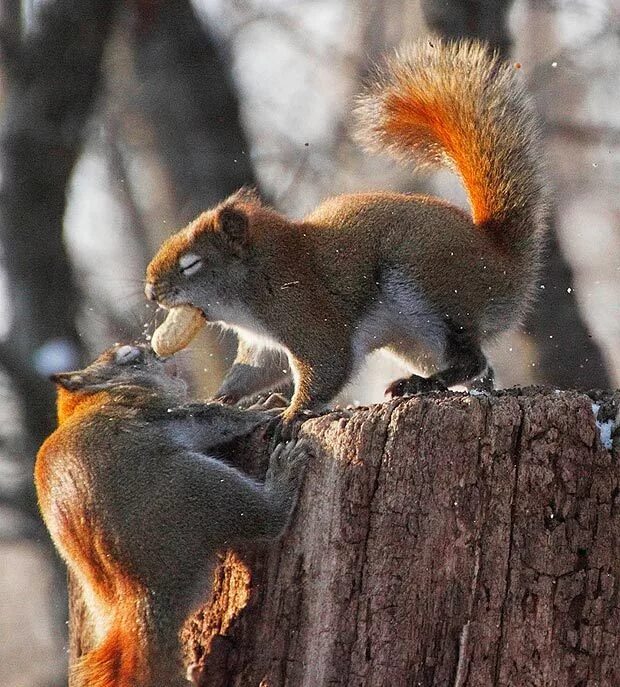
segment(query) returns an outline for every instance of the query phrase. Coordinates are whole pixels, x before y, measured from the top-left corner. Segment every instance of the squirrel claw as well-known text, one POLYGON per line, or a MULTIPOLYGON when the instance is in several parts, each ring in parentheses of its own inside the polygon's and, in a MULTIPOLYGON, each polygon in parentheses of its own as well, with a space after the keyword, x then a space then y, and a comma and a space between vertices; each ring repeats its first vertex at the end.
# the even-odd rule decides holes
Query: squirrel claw
POLYGON ((309 451, 309 445, 306 439, 300 440, 290 440, 284 443, 280 443, 271 451, 269 467, 266 477, 266 481, 273 481, 277 479, 293 484, 299 481, 302 475, 301 473, 308 461, 309 451))
POLYGON ((212 399, 214 403, 220 403, 224 405, 234 405, 240 400, 240 396, 232 394, 224 394, 217 396, 212 399))
POLYGON ((296 412, 290 416, 280 415, 272 419, 268 424, 265 431, 270 438, 270 445, 272 450, 280 443, 292 441, 296 441, 302 426, 305 421, 319 416, 320 413, 310 410, 305 409, 296 412))
POLYGON ((271 419, 267 425, 264 433, 270 438, 270 450, 274 450, 280 444, 285 443, 293 439, 294 428, 292 423, 284 419, 281 414, 271 419))

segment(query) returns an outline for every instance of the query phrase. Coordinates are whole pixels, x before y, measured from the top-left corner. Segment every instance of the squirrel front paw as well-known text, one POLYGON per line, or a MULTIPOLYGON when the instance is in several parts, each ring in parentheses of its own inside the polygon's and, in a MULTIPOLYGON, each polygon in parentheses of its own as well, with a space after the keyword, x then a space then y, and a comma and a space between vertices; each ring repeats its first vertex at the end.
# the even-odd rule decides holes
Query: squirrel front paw
POLYGON ((323 413, 316 411, 305 409, 291 412, 287 409, 286 411, 277 417, 273 418, 267 426, 266 431, 267 436, 270 436, 272 449, 279 444, 290 441, 297 440, 300 431, 305 421, 311 419, 318 417, 323 413))
POLYGON ((276 446, 271 453, 270 457, 269 466, 266 476, 266 483, 270 483, 284 489, 288 492, 296 490, 303 475, 303 472, 309 458, 309 443, 305 440, 292 440, 285 443, 281 443, 276 446))

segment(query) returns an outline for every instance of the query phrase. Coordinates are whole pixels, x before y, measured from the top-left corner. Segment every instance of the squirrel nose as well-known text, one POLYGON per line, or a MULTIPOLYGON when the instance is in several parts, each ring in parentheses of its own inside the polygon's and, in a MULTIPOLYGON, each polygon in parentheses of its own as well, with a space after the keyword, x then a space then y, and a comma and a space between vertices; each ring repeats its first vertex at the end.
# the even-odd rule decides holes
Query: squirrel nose
POLYGON ((153 301, 157 300, 156 299, 156 289, 153 283, 147 282, 145 288, 145 294, 147 299, 153 301))

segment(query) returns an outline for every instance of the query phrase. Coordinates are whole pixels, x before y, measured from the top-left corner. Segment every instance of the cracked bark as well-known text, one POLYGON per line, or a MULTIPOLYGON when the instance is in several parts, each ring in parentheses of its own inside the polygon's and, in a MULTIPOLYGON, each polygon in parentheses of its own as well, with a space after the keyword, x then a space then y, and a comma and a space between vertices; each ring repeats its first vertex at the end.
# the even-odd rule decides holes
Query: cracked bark
MULTIPOLYGON (((185 633, 187 659, 201 663, 201 686, 284 687, 434 685, 474 686, 505 685, 576 686, 620 684, 620 560, 616 554, 620 537, 618 433, 614 450, 606 450, 600 443, 590 395, 529 389, 478 396, 451 393, 404 400, 330 415, 305 423, 302 434, 312 443, 313 455, 291 526, 280 543, 267 550, 227 556, 218 570, 212 600, 188 623, 185 633)), ((596 395, 599 422, 618 417, 620 393, 596 395)))

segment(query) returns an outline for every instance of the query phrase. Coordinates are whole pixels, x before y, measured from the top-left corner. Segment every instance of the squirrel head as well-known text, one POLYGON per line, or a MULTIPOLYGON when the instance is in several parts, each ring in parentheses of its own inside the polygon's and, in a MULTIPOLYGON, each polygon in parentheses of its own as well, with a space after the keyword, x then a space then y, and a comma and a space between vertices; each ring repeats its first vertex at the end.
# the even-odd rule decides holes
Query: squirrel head
POLYGON ((145 290, 147 297, 167 307, 189 304, 202 309, 207 319, 216 319, 214 311, 219 303, 234 299, 234 295, 247 279, 251 249, 250 243, 253 219, 262 207, 255 191, 243 188, 213 209, 204 212, 186 227, 171 237, 164 243, 147 267, 147 282, 145 290))
POLYGON ((92 363, 84 369, 54 374, 50 378, 58 386, 58 415, 61 422, 69 416, 80 406, 102 392, 110 397, 143 394, 145 390, 161 395, 163 403, 169 398, 180 399, 185 398, 186 386, 184 381, 172 373, 165 359, 159 358, 152 350, 148 344, 139 343, 131 344, 116 344, 105 351, 92 363))

